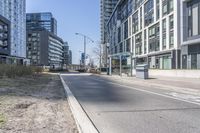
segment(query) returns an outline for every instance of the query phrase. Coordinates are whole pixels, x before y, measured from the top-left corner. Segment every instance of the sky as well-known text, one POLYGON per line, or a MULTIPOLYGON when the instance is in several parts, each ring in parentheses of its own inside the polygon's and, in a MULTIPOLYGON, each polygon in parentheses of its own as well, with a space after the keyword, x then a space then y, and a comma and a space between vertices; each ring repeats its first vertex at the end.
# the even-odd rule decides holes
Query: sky
POLYGON ((26 11, 27 13, 42 12, 51 12, 56 20, 57 20, 57 35, 63 39, 63 40, 68 42, 71 50, 72 50, 73 62, 73 64, 79 64, 80 56, 80 52, 78 51, 84 51, 83 41, 83 37, 75 35, 75 33, 81 33, 86 35, 96 42, 94 43, 89 42, 91 41, 87 41, 87 52, 85 52, 91 56, 91 57, 94 56, 93 50, 97 45, 97 44, 100 40, 100 0, 26 0, 27 2, 27 6, 26 11))

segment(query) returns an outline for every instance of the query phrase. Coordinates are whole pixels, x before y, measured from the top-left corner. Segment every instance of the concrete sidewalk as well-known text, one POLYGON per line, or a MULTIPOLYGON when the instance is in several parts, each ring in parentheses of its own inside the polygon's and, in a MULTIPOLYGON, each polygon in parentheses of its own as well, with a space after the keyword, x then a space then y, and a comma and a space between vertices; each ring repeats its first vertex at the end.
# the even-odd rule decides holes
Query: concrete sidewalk
POLYGON ((158 76, 160 77, 149 77, 151 78, 147 80, 139 79, 135 77, 123 77, 116 75, 109 76, 107 75, 99 75, 101 76, 108 79, 115 81, 127 83, 131 85, 148 86, 150 86, 154 88, 163 89, 172 90, 178 92, 189 94, 196 95, 200 96, 200 79, 196 78, 181 78, 158 76))

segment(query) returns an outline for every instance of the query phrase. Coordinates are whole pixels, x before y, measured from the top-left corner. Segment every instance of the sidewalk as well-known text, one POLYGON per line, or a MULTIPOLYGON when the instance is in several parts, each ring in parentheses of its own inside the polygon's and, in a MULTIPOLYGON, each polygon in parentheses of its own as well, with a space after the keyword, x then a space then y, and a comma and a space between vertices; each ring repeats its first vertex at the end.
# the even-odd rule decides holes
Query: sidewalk
POLYGON ((127 83, 131 85, 136 85, 145 87, 146 86, 158 89, 172 90, 178 92, 194 95, 196 95, 200 96, 200 79, 194 78, 184 78, 166 77, 160 77, 162 76, 156 77, 149 77, 151 78, 147 80, 139 79, 135 77, 121 77, 117 75, 107 76, 109 75, 101 75, 101 77, 107 78, 114 81, 127 83))

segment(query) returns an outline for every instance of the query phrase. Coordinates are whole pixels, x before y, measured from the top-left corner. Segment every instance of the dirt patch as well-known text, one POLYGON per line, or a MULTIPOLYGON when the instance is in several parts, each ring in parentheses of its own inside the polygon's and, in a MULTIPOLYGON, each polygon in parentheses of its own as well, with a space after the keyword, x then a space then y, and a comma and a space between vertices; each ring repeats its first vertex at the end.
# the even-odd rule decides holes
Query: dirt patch
POLYGON ((78 133, 77 128, 68 104, 64 92, 59 76, 55 75, 40 75, 36 77, 29 77, 14 79, 1 79, 0 82, 0 133, 25 133, 29 132, 46 133, 78 133))

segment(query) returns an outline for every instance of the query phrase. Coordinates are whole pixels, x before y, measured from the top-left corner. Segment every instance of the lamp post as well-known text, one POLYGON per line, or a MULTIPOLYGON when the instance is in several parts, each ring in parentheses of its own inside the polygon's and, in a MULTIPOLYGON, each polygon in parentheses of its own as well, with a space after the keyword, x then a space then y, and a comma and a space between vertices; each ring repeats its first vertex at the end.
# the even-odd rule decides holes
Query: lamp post
POLYGON ((93 43, 95 42, 89 37, 83 34, 79 33, 75 33, 75 35, 78 35, 84 37, 84 68, 86 71, 86 41, 87 39, 93 43))
POLYGON ((110 44, 108 43, 106 43, 106 64, 107 70, 107 74, 111 75, 110 64, 111 66, 110 58, 112 57, 109 57, 109 48, 110 44))
POLYGON ((79 57, 80 69, 81 69, 82 60, 81 59, 81 53, 83 53, 83 52, 79 50, 79 57))

